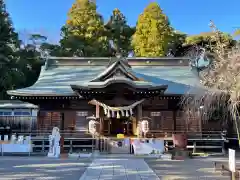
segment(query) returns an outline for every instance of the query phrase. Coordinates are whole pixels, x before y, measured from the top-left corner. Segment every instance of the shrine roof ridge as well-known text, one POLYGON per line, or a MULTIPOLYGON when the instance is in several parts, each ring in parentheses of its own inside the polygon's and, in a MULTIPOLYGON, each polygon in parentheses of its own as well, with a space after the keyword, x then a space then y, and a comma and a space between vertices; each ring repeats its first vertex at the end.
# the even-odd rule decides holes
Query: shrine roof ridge
MULTIPOLYGON (((116 57, 50 57, 45 61, 46 68, 54 66, 102 66, 106 66, 110 63, 109 62, 119 59, 116 57)), ((189 66, 189 58, 181 57, 132 57, 128 57, 126 58, 122 58, 127 61, 129 65, 134 66, 156 66, 154 65, 161 66, 189 66)))

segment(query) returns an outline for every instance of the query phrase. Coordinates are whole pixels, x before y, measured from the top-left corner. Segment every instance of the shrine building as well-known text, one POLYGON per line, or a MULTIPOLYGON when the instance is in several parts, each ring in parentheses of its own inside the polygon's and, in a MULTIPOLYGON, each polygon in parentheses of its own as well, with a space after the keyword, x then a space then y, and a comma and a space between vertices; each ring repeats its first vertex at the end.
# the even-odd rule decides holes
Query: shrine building
POLYGON ((149 119, 149 136, 161 136, 165 133, 181 132, 185 131, 198 132, 209 131, 213 126, 215 131, 222 129, 217 122, 210 121, 206 124, 196 117, 192 117, 191 123, 187 123, 183 115, 183 111, 180 104, 182 96, 186 94, 193 94, 204 90, 194 69, 189 64, 189 59, 183 58, 140 58, 136 57, 130 58, 103 58, 73 57, 69 58, 51 57, 43 65, 38 79, 34 85, 22 89, 10 90, 7 92, 12 98, 33 104, 39 106, 36 127, 38 131, 51 131, 54 126, 59 127, 62 131, 70 130, 84 134, 88 134, 88 126, 89 116, 95 116, 99 121, 98 133, 107 136, 114 136, 119 133, 123 133, 129 136, 135 136, 139 133, 137 128, 140 121, 145 118, 149 119))

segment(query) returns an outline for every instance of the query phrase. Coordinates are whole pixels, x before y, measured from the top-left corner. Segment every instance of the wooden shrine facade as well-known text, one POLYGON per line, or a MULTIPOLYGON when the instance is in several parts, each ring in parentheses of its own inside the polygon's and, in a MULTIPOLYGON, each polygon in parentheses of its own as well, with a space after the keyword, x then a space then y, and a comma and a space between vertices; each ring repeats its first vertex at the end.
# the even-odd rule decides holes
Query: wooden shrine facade
MULTIPOLYGON (((196 117, 191 118, 193 119, 187 120, 184 117, 184 113, 179 105, 181 100, 181 96, 158 96, 146 100, 141 104, 134 108, 133 114, 134 120, 132 120, 132 124, 129 130, 129 134, 137 135, 137 125, 140 120, 144 117, 150 117, 149 126, 150 130, 149 134, 150 136, 154 135, 155 137, 164 136, 168 133, 170 134, 174 132, 193 132, 216 131, 221 131, 221 125, 217 122, 212 122, 204 123, 196 117)), ((72 97, 68 99, 61 97, 56 97, 53 99, 45 97, 39 97, 39 99, 28 99, 28 102, 33 102, 39 104, 41 108, 38 114, 37 127, 38 131, 42 132, 51 131, 54 126, 56 126, 65 131, 82 134, 88 134, 88 121, 85 117, 96 115, 96 107, 92 105, 88 104, 88 100, 79 99, 78 97, 72 97)), ((111 136, 111 121, 105 116, 101 107, 99 112, 102 125, 101 134, 107 135, 111 136)), ((107 102, 111 102, 111 100, 107 102)))
POLYGON ((99 133, 111 136, 113 127, 122 126, 128 135, 137 135, 137 127, 139 122, 145 117, 149 118, 149 126, 150 130, 149 135, 160 136, 164 136, 165 132, 171 133, 191 131, 189 132, 216 131, 221 130, 220 124, 216 122, 203 123, 199 117, 193 117, 187 120, 186 119, 180 105, 182 96, 190 90, 196 88, 195 83, 199 83, 190 68, 188 59, 178 58, 133 58, 121 59, 99 58, 49 58, 43 67, 38 80, 33 86, 17 90, 11 90, 7 93, 14 98, 34 104, 39 106, 37 125, 38 131, 51 131, 53 126, 57 126, 62 130, 76 132, 79 134, 88 134, 88 122, 87 117, 93 115, 99 117, 99 133), (132 117, 125 115, 130 123, 117 124, 119 118, 107 116, 103 107, 94 106, 88 102, 94 99, 110 107, 122 107, 129 106, 139 101, 144 100, 132 108, 132 117))

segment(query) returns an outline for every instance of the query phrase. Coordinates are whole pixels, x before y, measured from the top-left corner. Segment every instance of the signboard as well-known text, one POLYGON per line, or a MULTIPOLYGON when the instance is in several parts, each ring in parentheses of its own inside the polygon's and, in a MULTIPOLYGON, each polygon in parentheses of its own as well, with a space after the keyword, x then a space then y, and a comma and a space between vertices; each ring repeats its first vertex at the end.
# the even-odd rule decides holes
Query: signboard
POLYGON ((236 170, 236 161, 235 154, 235 150, 231 149, 229 149, 229 169, 231 172, 235 172, 236 170))

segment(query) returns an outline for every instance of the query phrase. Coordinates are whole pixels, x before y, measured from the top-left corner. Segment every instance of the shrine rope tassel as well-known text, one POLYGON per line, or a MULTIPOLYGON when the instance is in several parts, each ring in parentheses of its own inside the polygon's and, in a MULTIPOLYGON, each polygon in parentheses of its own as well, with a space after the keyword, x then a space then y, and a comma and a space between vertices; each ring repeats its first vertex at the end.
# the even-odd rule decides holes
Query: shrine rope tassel
POLYGON ((104 111, 104 114, 108 116, 106 117, 115 117, 119 119, 121 115, 122 116, 128 117, 133 115, 133 107, 134 109, 137 105, 142 103, 145 99, 143 99, 132 104, 132 105, 120 107, 112 107, 98 101, 94 99, 94 100, 89 101, 89 104, 95 105, 99 105, 99 106, 103 107, 104 111))

